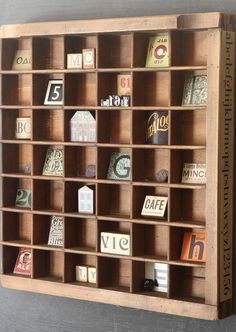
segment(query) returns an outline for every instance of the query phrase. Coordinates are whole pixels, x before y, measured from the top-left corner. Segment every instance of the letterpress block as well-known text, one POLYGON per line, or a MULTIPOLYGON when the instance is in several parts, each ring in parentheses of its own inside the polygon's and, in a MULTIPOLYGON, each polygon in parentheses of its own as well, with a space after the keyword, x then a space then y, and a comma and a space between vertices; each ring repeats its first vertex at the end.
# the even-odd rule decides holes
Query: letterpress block
POLYGON ((130 96, 121 96, 121 100, 120 98, 121 101, 120 106, 123 107, 129 107, 130 105, 130 96))
POLYGON ((16 207, 23 208, 30 208, 31 206, 31 190, 27 189, 17 189, 15 204, 16 207))
POLYGON ((101 252, 114 254, 125 255, 130 255, 130 235, 124 234, 113 233, 105 232, 101 232, 101 252))
POLYGON ((60 216, 52 216, 50 230, 48 240, 48 245, 58 246, 59 247, 63 246, 63 236, 64 222, 64 218, 60 216))
POLYGON ((20 248, 19 251, 17 259, 15 265, 13 273, 27 275, 31 275, 31 261, 32 263, 31 256, 31 249, 24 248, 20 248))
POLYGON ((130 168, 131 170, 130 163, 130 155, 126 153, 117 152, 113 152, 111 155, 110 162, 107 175, 107 179, 126 180, 130 180, 130 168))
POLYGON ((20 118, 16 118, 16 128, 15 135, 16 139, 30 139, 31 137, 31 118, 29 117, 22 117, 20 118))
POLYGON ((121 105, 121 96, 115 95, 110 95, 108 96, 109 100, 109 106, 114 107, 112 106, 116 107, 120 107, 121 105))
POLYGON ((181 260, 196 261, 202 262, 206 262, 206 236, 205 232, 187 232, 187 230, 184 234, 184 237, 182 245, 181 256, 181 260))
POLYGON ((93 214, 94 212, 94 190, 88 187, 88 186, 84 186, 78 190, 78 212, 83 213, 88 213, 93 214))
POLYGON ((31 70, 32 68, 32 58, 31 51, 29 50, 17 50, 13 61, 12 70, 31 70))
POLYGON ((67 54, 67 68, 70 69, 81 69, 82 67, 82 53, 69 53, 71 54, 67 54))
POLYGON ((200 106, 202 105, 206 105, 207 101, 207 75, 205 74, 187 74, 185 78, 184 87, 183 91, 182 104, 183 106, 196 105, 200 106))
POLYGON ((131 75, 129 74, 121 74, 117 75, 117 94, 120 96, 130 96, 131 94, 131 75))
POLYGON ((80 282, 88 282, 88 271, 87 266, 76 266, 76 280, 80 282))
POLYGON ((166 209, 168 198, 169 197, 157 196, 151 196, 147 195, 145 198, 145 199, 142 210, 141 215, 145 216, 164 217, 166 209))
POLYGON ((110 105, 110 100, 108 99, 101 99, 100 104, 100 106, 107 107, 111 106, 110 105))
POLYGON ((83 67, 84 69, 95 68, 95 49, 84 49, 82 50, 83 58, 83 67))
POLYGON ((170 60, 169 62, 170 56, 170 34, 167 32, 161 32, 163 33, 158 33, 156 36, 150 37, 146 61, 146 67, 162 67, 169 66, 170 60))
POLYGON ((96 283, 96 267, 88 267, 88 282, 91 283, 96 283))
POLYGON ((44 101, 44 105, 63 105, 63 80, 49 80, 47 89, 44 101))
POLYGON ((184 166, 182 174, 182 183, 199 184, 205 184, 206 182, 206 164, 194 163, 184 163, 184 166))
POLYGON ((62 147, 53 147, 53 146, 48 148, 47 153, 45 160, 43 171, 42 175, 53 176, 63 176, 63 154, 64 152, 62 147))

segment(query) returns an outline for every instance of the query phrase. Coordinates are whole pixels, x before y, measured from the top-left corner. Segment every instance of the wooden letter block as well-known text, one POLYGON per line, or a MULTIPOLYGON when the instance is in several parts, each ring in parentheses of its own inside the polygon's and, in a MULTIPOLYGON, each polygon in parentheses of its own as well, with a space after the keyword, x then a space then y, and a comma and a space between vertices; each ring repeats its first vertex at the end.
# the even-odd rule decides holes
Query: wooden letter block
POLYGON ((96 283, 96 267, 88 267, 88 282, 91 283, 96 283))
POLYGON ((129 74, 120 74, 118 75, 117 76, 117 94, 120 96, 124 95, 129 96, 131 95, 131 75, 129 74))
POLYGON ((64 152, 63 147, 56 146, 52 146, 47 149, 47 154, 45 160, 44 166, 42 174, 44 175, 51 176, 63 176, 63 160, 64 152))
POLYGON ((105 232, 101 232, 101 252, 108 253, 123 255, 130 255, 130 235, 124 234, 111 233, 105 232))
POLYGON ((70 69, 81 69, 82 67, 82 53, 73 53, 71 54, 67 54, 67 68, 70 69))
POLYGON ((88 271, 87 266, 76 266, 76 280, 80 282, 87 282, 88 280, 88 271))
POLYGON ((181 256, 181 260, 198 261, 202 262, 206 262, 206 237, 205 232, 185 232, 182 247, 181 256))
POLYGON ((88 69, 95 68, 95 49, 84 49, 82 50, 83 58, 83 67, 84 69, 88 69))
POLYGON ((12 69, 15 70, 31 70, 32 68, 32 64, 31 51, 29 50, 19 50, 17 51, 16 52, 15 57, 13 61, 12 69))
POLYGON ((48 240, 48 245, 56 246, 60 247, 63 246, 63 238, 64 222, 64 218, 60 216, 52 216, 51 220, 51 224, 50 229, 48 240))
POLYGON ((31 190, 27 189, 17 189, 15 204, 16 207, 23 208, 30 208, 31 206, 31 190))
POLYGON ((16 139, 30 139, 31 137, 31 118, 29 117, 22 117, 20 118, 16 118, 16 130, 15 135, 16 139))

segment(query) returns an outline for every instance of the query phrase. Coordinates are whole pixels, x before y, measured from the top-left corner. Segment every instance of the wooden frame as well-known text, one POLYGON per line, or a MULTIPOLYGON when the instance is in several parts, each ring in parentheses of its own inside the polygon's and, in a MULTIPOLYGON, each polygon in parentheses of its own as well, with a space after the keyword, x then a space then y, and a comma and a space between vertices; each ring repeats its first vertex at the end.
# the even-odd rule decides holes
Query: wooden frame
POLYGON ((233 167, 234 47, 233 16, 219 13, 203 13, 146 17, 4 25, 0 27, 1 52, 0 56, 1 152, 2 159, 1 170, 2 185, 1 224, 2 268, 1 285, 5 287, 74 298, 205 319, 217 319, 230 315, 232 308, 232 255, 233 167), (170 66, 163 68, 145 68, 148 41, 155 33, 166 31, 170 34, 170 66), (208 76, 208 94, 207 105, 182 105, 182 98, 185 74, 202 72, 208 76), (78 110, 89 110, 96 122, 96 142, 75 142, 70 140, 70 120, 78 110), (168 136, 165 144, 146 144, 144 124, 150 112, 166 110, 169 120, 168 136), (206 233, 206 262, 184 261, 180 259, 183 238, 187 231, 206 233), (140 287, 145 279, 145 262, 152 264, 167 264, 167 292, 146 292, 140 287), (130 103, 129 107, 100 106, 100 100, 117 94, 117 75, 129 75, 131 84, 130 93, 130 103), (129 154, 131 165, 130 178, 125 180, 106 178, 110 160, 113 153, 129 154), (42 173, 47 151, 50 146, 60 147, 63 152, 63 173, 60 177, 42 173), (146 196, 165 197, 168 201, 164 218, 148 217, 141 214, 143 204, 146 196), (207 171, 206 183, 181 183, 183 164, 206 164, 207 171), (113 234, 117 240, 121 235, 129 240, 129 255, 122 255, 119 251, 101 252, 101 234, 113 234), (95 49, 95 68, 67 68, 67 54, 79 54, 84 49, 95 49), (15 276, 13 272, 18 253, 21 247, 32 249, 32 270, 29 276, 15 276), (48 246, 51 215, 64 217, 63 247, 48 246), (94 213, 78 213, 78 189, 86 185, 94 189, 94 213), (30 117, 32 122, 32 136, 26 141, 15 139, 15 128, 16 118, 30 117), (32 69, 12 70, 12 62, 18 49, 32 52, 32 69), (50 88, 47 82, 59 82, 63 84, 63 102, 59 104, 48 104, 50 88), (16 193, 19 188, 32 191, 31 208, 25 209, 15 206, 16 193), (76 266, 91 267, 96 271, 96 282, 84 282, 76 280, 76 266), (169 174, 165 182, 157 182, 155 176, 157 172, 164 169, 169 174), (94 165, 94 177, 85 177, 89 165, 94 165))

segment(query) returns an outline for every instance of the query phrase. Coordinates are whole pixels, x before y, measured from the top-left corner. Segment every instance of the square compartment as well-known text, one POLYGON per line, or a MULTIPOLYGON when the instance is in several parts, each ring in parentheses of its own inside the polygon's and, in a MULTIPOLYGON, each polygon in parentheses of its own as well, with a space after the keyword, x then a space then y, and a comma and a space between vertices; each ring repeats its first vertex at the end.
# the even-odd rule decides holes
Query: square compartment
POLYGON ((51 213, 55 214, 58 212, 63 212, 64 206, 64 198, 63 191, 64 185, 62 181, 37 180, 34 180, 34 200, 33 204, 34 210, 51 212, 51 213))
POLYGON ((101 249, 101 232, 115 233, 120 234, 130 235, 130 255, 132 255, 132 250, 131 243, 132 245, 131 232, 131 224, 128 222, 114 221, 106 220, 99 219, 98 224, 98 251, 102 250, 101 249))
MULTIPOLYGON (((97 49, 97 36, 93 35, 82 35, 78 36, 65 36, 65 68, 67 68, 67 54, 76 53, 82 53, 82 50, 85 49, 97 49)), ((97 53, 95 50, 95 57, 97 57, 97 53)), ((95 64, 97 64, 97 61, 95 61, 95 64)), ((73 69, 68 69, 71 70, 73 69)))
POLYGON ((170 139, 169 138, 170 134, 169 125, 170 112, 167 110, 162 110, 158 111, 154 110, 150 111, 144 110, 146 111, 134 110, 133 113, 133 126, 132 130, 133 142, 135 144, 147 144, 147 146, 154 145, 152 146, 165 145, 169 144, 170 139), (155 120, 156 119, 160 119, 162 120, 158 120, 160 125, 163 119, 164 120, 163 125, 166 131, 160 132, 158 132, 159 135, 158 140, 159 143, 159 137, 160 137, 161 141, 160 139, 161 144, 154 144, 147 142, 147 124, 148 120, 153 114, 155 120), (162 134, 163 133, 164 137, 162 139, 162 134), (166 134, 167 131, 167 136, 166 134))
POLYGON ((33 267, 34 265, 33 274, 33 278, 48 281, 59 282, 63 282, 64 278, 64 255, 62 252, 58 251, 41 250, 35 249, 33 253, 33 267))
MULTIPOLYGON (((168 292, 162 292, 154 290, 148 292, 143 290, 142 286, 146 276, 145 274, 145 262, 139 261, 133 261, 132 264, 132 292, 134 293, 138 293, 147 296, 167 298, 168 296, 168 292)), ((167 266, 167 273, 169 273, 169 266, 167 266)), ((154 263, 148 262, 146 264, 153 264, 154 266, 154 263)), ((154 272, 153 270, 153 274, 154 276, 154 272)), ((168 285, 167 288, 169 289, 168 285)))
POLYGON ((23 275, 13 274, 13 273, 18 256, 19 251, 20 249, 20 247, 11 246, 3 245, 2 248, 2 257, 4 257, 4 259, 2 261, 2 273, 5 274, 14 275, 14 277, 27 278, 31 278, 31 276, 29 275, 23 275))
POLYGON ((201 303, 205 303, 205 268, 192 267, 176 266, 170 266, 170 297, 177 300, 194 302, 201 303))
MULTIPOLYGON (((35 245, 48 246, 48 242, 50 232, 52 216, 57 216, 56 214, 54 215, 34 215, 33 220, 33 244, 35 245)), ((52 248, 61 248, 61 246, 54 246, 49 245, 52 248)))
POLYGON ((90 217, 95 215, 96 213, 96 207, 95 203, 96 195, 96 187, 94 183, 86 182, 72 182, 66 181, 65 184, 65 212, 70 214, 74 214, 77 216, 86 214, 90 217), (82 213, 78 212, 78 190, 85 186, 89 186, 88 187, 93 190, 93 196, 94 200, 93 205, 94 213, 82 213))
MULTIPOLYGON (((37 176, 43 176, 47 177, 49 175, 43 175, 43 173, 46 157, 47 159, 47 153, 49 148, 53 147, 54 148, 61 148, 61 146, 59 145, 55 145, 51 146, 47 145, 34 145, 33 150, 33 174, 37 176)), ((50 175, 53 177, 59 177, 60 179, 61 175, 56 175, 58 176, 50 175)), ((64 169, 64 156, 63 158, 63 162, 62 163, 64 169)), ((64 153, 64 148, 63 150, 63 155, 64 153)))
POLYGON ((6 143, 2 144, 2 172, 8 174, 29 175, 33 174, 32 173, 32 145, 28 144, 4 144, 6 143))
MULTIPOLYGON (((16 133, 15 135, 16 129, 16 119, 19 117, 25 117, 32 118, 32 110, 30 109, 2 109, 2 139, 5 140, 15 140, 16 138, 16 133)), ((30 139, 23 139, 25 140, 20 139, 21 142, 30 139)))
POLYGON ((39 70, 48 69, 63 69, 64 67, 64 41, 63 37, 36 37, 34 38, 33 39, 33 69, 39 70))
POLYGON ((64 140, 64 122, 63 111, 59 109, 58 110, 54 109, 46 110, 34 110, 33 115, 33 137, 34 141, 58 141, 60 142, 64 140))
MULTIPOLYGON (((3 201, 2 203, 3 207, 14 208, 19 209, 19 207, 15 207, 15 203, 16 199, 17 189, 23 189, 32 190, 32 181, 31 179, 23 178, 11 178, 3 177, 2 181, 3 201)), ((30 208, 21 208, 24 210, 30 210, 30 208)), ((32 198, 31 199, 31 205, 32 203, 32 198)), ((32 193, 31 192, 31 197, 32 197, 32 193)))
POLYGON ((169 72, 161 71, 155 71, 157 72, 152 72, 134 73, 133 82, 133 106, 147 106, 166 107, 170 105, 170 81, 171 77, 169 72))
MULTIPOLYGON (((166 169, 170 174, 170 150, 166 149, 161 149, 155 148, 157 149, 133 149, 133 181, 152 182, 156 182, 156 173, 162 169, 166 169)), ((165 182, 168 183, 168 180, 165 182)))
MULTIPOLYGON (((43 106, 44 104, 46 94, 50 79, 51 80, 61 80, 63 85, 64 83, 63 74, 59 74, 58 73, 54 74, 34 74, 33 77, 33 105, 36 106, 43 106)), ((60 108, 58 107, 60 106, 56 105, 51 108, 60 108)), ((63 91, 64 93, 64 89, 63 87, 63 91)))
MULTIPOLYGON (((119 72, 115 72, 101 73, 101 71, 98 75, 98 104, 100 107, 101 103, 101 99, 108 99, 109 95, 118 95, 117 79, 119 74, 121 74, 119 72)), ((130 96, 130 107, 132 104, 132 96, 130 96)), ((122 72, 122 74, 131 74, 128 72, 122 72)), ((120 106, 111 106, 114 107, 122 107, 120 106)), ((131 86, 131 90, 132 92, 132 88, 131 86)))
POLYGON ((32 47, 32 38, 28 37, 30 38, 20 38, 16 39, 14 38, 10 38, 2 39, 2 70, 12 70, 13 62, 17 51, 20 50, 27 50, 31 51, 32 47))
POLYGON ((172 145, 206 145, 206 109, 200 109, 196 110, 191 110, 171 111, 171 134, 170 141, 172 145))
MULTIPOLYGON (((96 141, 96 139, 93 141, 90 140, 86 141, 85 140, 81 141, 71 141, 71 121, 74 116, 77 112, 77 110, 66 110, 64 114, 64 131, 65 141, 68 142, 72 142, 72 144, 88 144, 95 143, 96 141)), ((91 114, 95 121, 95 129, 97 132, 97 122, 96 124, 97 116, 97 111, 95 110, 89 110, 89 113, 91 114)), ((94 129, 94 122, 91 123, 90 121, 88 122, 92 124, 90 128, 94 129)), ((88 110, 79 110, 79 112, 87 112, 88 110)), ((79 120, 77 119, 78 123, 80 120, 79 118, 79 120)), ((86 125, 86 130, 88 129, 86 125)))
POLYGON ((182 179, 182 175, 184 164, 185 163, 206 163, 206 150, 204 149, 199 149, 194 150, 172 150, 171 153, 171 166, 170 179, 171 183, 181 183, 182 179))
POLYGON ((15 105, 28 106, 32 105, 32 75, 30 74, 12 75, 8 75, 4 74, 3 76, 2 74, 2 104, 5 105, 15 105))
MULTIPOLYGON (((187 75, 192 74, 207 75, 207 71, 206 70, 202 70, 188 71, 184 70, 186 71, 172 71, 171 74, 171 88, 170 105, 173 106, 182 106, 182 102, 183 94, 185 79, 187 75)), ((196 105, 196 110, 199 106, 201 108, 205 108, 205 106, 200 106, 196 105)), ((185 108, 188 109, 188 107, 186 104, 185 108)))
POLYGON ((132 122, 132 112, 128 110, 99 110, 98 115, 98 143, 124 144, 131 144, 132 122))
POLYGON ((98 215, 103 216, 115 217, 122 218, 130 218, 131 216, 132 205, 131 204, 131 189, 129 185, 105 184, 98 184, 98 215))
POLYGON ((167 188, 161 187, 155 186, 157 187, 149 186, 135 186, 133 189, 133 218, 136 219, 140 219, 144 220, 146 219, 164 222, 168 220, 169 216, 168 215, 168 210, 169 202, 168 200, 167 204, 164 217, 144 216, 141 215, 141 213, 145 199, 146 195, 157 196, 168 197, 169 199, 169 189, 167 188))
MULTIPOLYGON (((92 255, 86 255, 70 253, 66 253, 65 256, 65 281, 66 283, 70 283, 74 285, 89 287, 96 287, 97 285, 97 281, 96 283, 86 282, 77 281, 76 278, 76 266, 80 266, 95 267, 97 268, 97 257, 92 255)), ((96 269, 96 275, 98 279, 98 269, 97 271, 96 269)))
POLYGON ((98 286, 101 288, 125 292, 130 292, 132 279, 131 277, 132 271, 132 262, 127 259, 119 259, 103 257, 98 257, 98 269, 103 273, 99 273, 98 280, 98 286))
POLYGON ((130 68, 132 65, 132 60, 131 56, 132 52, 132 34, 101 34, 99 37, 99 68, 130 68))
POLYGON ((97 92, 96 73, 74 73, 72 74, 65 74, 65 106, 97 106, 97 92))
POLYGON ((167 260, 168 255, 169 235, 169 230, 167 226, 155 225, 133 224, 133 256, 138 256, 144 258, 149 258, 159 260, 167 260))
POLYGON ((83 218, 65 218, 65 247, 73 250, 84 251, 96 251, 97 237, 97 225, 95 219, 83 218))
POLYGON ((201 224, 205 223, 206 214, 205 210, 206 204, 206 194, 205 189, 171 189, 170 192, 171 207, 170 212, 170 221, 185 223, 189 223, 196 222, 201 224))
MULTIPOLYGON (((130 179, 132 179, 132 162, 131 149, 127 148, 114 148, 100 147, 102 148, 98 148, 98 154, 97 158, 98 162, 97 169, 98 167, 98 178, 101 179, 107 179, 107 176, 110 163, 111 157, 113 153, 121 153, 128 154, 130 157, 130 169, 126 168, 122 169, 122 174, 120 174, 126 178, 122 179, 122 177, 118 179, 118 178, 113 180, 115 181, 131 181, 126 179, 129 175, 130 179)), ((113 181, 112 179, 108 181, 113 181)))
MULTIPOLYGON (((185 260, 181 259, 181 256, 184 238, 185 233, 189 233, 193 232, 200 233, 205 233, 205 229, 191 228, 184 228, 184 224, 183 223, 183 227, 171 227, 170 230, 170 241, 169 239, 170 247, 170 260, 185 264, 190 264, 204 266, 205 263, 203 261, 191 260, 185 260)), ((196 243, 197 246, 197 240, 195 243, 196 243)))
POLYGON ((95 169, 96 169, 97 159, 97 151, 95 147, 89 146, 66 146, 65 149, 65 176, 71 178, 82 178, 86 179, 89 181, 93 178, 86 177, 86 170, 89 165, 95 165, 95 169))
POLYGON ((32 241, 31 242, 32 234, 32 215, 27 213, 23 213, 5 212, 3 210, 2 215, 2 239, 3 241, 14 242, 18 242, 16 243, 21 244, 24 246, 30 245, 32 241))
POLYGON ((197 30, 199 31, 171 31, 171 41, 172 55, 173 53, 172 60, 172 66, 207 66, 208 38, 208 30, 201 30, 203 31, 197 30))

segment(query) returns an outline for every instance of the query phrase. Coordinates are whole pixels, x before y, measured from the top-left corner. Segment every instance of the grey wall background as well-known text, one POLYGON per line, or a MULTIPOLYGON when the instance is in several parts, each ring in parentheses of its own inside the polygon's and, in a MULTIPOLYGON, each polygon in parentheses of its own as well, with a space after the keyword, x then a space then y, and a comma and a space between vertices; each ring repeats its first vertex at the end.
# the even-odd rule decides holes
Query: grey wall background
MULTIPOLYGON (((95 303, 74 300, 5 289, 0 287, 0 332, 49 332, 53 331, 74 332, 133 332, 170 332, 174 331, 189 332, 199 331, 204 332, 231 332, 236 331, 236 304, 234 310, 235 314, 228 318, 221 321, 211 322, 185 318, 130 309, 95 303)), ((143 15, 155 15, 173 13, 219 11, 236 14, 236 0, 230 0, 115 0, 39 0, 35 1, 27 0, 0 0, 0 24, 23 23, 37 21, 116 17, 138 16, 143 15)))

